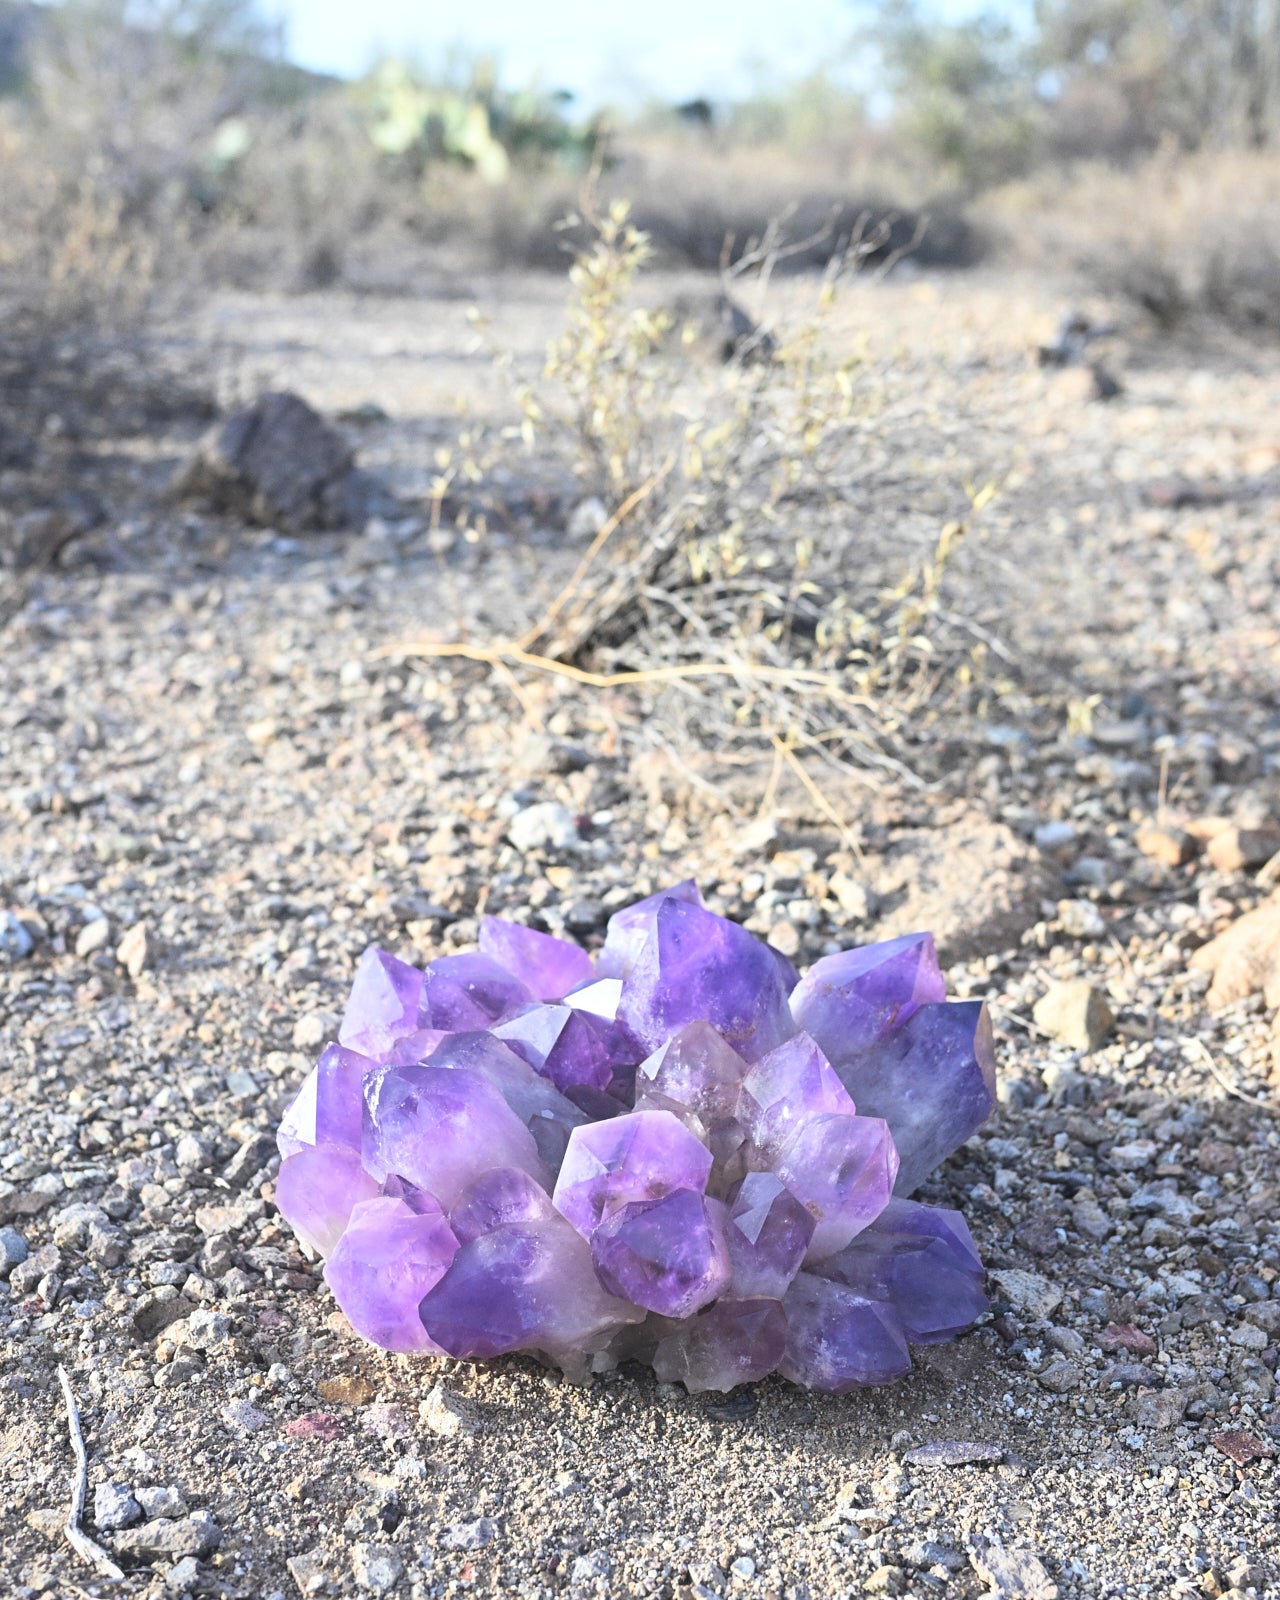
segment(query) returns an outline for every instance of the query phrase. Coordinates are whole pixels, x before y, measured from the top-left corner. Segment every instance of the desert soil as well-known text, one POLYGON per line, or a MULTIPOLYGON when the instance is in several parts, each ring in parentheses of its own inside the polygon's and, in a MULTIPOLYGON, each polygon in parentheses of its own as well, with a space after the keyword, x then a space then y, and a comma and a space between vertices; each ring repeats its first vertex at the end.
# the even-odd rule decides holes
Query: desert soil
MULTIPOLYGON (((928 783, 849 786, 844 837, 786 772, 761 819, 761 772, 647 744, 644 699, 530 676, 518 687, 470 663, 408 661, 389 648, 427 628, 500 639, 537 611, 580 552, 533 491, 509 528, 453 545, 410 528, 289 537, 167 505, 157 489, 197 422, 110 438, 71 414, 41 436, 100 475, 109 515, 52 569, 11 589, 0 664, 0 969, 0 1247, 8 1289, 0 1288, 0 1586, 6 1594, 713 1596, 830 1600, 847 1595, 1101 1597, 1280 1592, 1273 1393, 1280 1314, 1280 1077, 1261 995, 1211 1006, 1191 953, 1268 895, 1267 875, 1174 837, 1166 862, 1137 845, 1146 822, 1265 824, 1280 817, 1280 372, 1274 352, 1204 331, 1173 343, 1132 325, 1108 355, 1125 392, 1100 404, 1080 371, 1042 372, 1027 357, 1065 302, 1063 287, 994 273, 858 284, 832 338, 864 338, 884 393, 853 515, 882 538, 928 536, 988 479, 1001 489, 958 568, 955 604, 989 640, 990 694, 956 729, 934 719, 928 783), (1001 1107, 926 1190, 965 1211, 993 1275, 993 1316, 956 1344, 918 1351, 912 1376, 891 1388, 830 1398, 771 1381, 731 1396, 690 1396, 628 1366, 579 1389, 521 1357, 475 1366, 383 1355, 355 1338, 271 1204, 275 1122, 337 1018, 356 957, 372 941, 420 959, 471 944, 481 910, 528 915, 591 944, 612 908, 690 874, 718 908, 793 951, 797 961, 914 924, 938 929, 953 993, 989 1000, 1000 1054, 1001 1107), (109 1584, 62 1537, 72 1459, 55 1368, 63 1364, 79 1401, 91 1464, 86 1530, 115 1552, 126 1577, 109 1584), (1037 1001, 1069 979, 1093 984, 1114 1014, 1092 1051, 1060 1040, 1037 1001), (549 801, 545 837, 511 819, 549 801), (911 1452, 950 1441, 959 1448, 940 1466, 911 1452)), ((443 284, 414 301, 222 299, 185 328, 179 358, 218 366, 229 393, 285 385, 332 415, 375 401, 388 415, 349 425, 363 461, 408 497, 425 491, 462 399, 488 413, 504 402, 443 284)), ((555 323, 559 284, 510 277, 474 287, 505 339, 533 357, 555 323)))

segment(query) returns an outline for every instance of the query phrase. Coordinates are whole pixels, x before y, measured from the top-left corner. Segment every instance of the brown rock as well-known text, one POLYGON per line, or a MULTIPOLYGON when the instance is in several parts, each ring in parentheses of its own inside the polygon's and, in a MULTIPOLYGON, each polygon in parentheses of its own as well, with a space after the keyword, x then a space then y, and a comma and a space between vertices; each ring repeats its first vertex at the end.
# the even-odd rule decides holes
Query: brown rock
POLYGON ((886 939, 927 928, 933 932, 943 964, 1009 948, 1039 919, 1041 899, 1055 898, 1056 876, 1049 873, 1040 857, 1004 824, 969 818, 929 829, 913 829, 894 838, 877 869, 869 871, 869 887, 884 909, 874 929, 875 939, 886 939))
POLYGON ((375 1392, 374 1387, 364 1378, 346 1375, 342 1375, 329 1379, 321 1380, 317 1385, 317 1391, 321 1398, 331 1403, 337 1403, 352 1406, 360 1406, 372 1399, 375 1392))
POLYGON ((1149 857, 1171 868, 1181 866, 1191 859, 1195 852, 1196 843, 1191 834, 1180 827, 1149 824, 1138 829, 1135 841, 1140 851, 1149 857))
POLYGON ((1176 1388, 1154 1390, 1139 1389, 1130 1403, 1128 1408, 1130 1417, 1137 1426, 1157 1430, 1166 1430, 1175 1426, 1182 1418, 1186 1408, 1188 1398, 1185 1392, 1176 1388))
POLYGON ((1241 917, 1223 933, 1193 954, 1189 963, 1194 969, 1212 972, 1214 978, 1207 997, 1210 1006, 1222 1007, 1261 990, 1268 1006, 1280 1007, 1280 894, 1274 896, 1241 917))
POLYGON ((1207 853, 1213 865, 1223 872, 1237 872, 1265 865, 1280 848, 1280 830, 1273 827, 1245 828, 1231 826, 1214 837, 1208 844, 1207 853))
POLYGON ((1036 1024, 1053 1038, 1075 1049, 1092 1051, 1102 1043, 1111 1031, 1115 1018, 1105 995, 1089 981, 1084 979, 1055 983, 1035 1005, 1033 1015, 1036 1024))
POLYGON ((1207 1174, 1220 1176, 1239 1169, 1240 1153, 1236 1147, 1217 1140, 1204 1140, 1197 1149, 1196 1162, 1201 1171, 1207 1174))
POLYGON ((200 1558, 219 1547, 223 1533, 207 1512, 200 1511, 178 1521, 158 1518, 117 1534, 112 1541, 115 1552, 128 1559, 142 1562, 175 1561, 187 1557, 200 1558))
POLYGON ((1236 1430, 1213 1435, 1212 1442, 1214 1446, 1239 1466, 1246 1466, 1273 1453, 1269 1446, 1251 1433, 1241 1430, 1236 1430))
POLYGON ((1140 1355, 1155 1355, 1157 1348, 1155 1341, 1147 1334, 1133 1325, 1127 1324, 1110 1324, 1094 1338, 1094 1343, 1106 1354, 1121 1350, 1140 1355))

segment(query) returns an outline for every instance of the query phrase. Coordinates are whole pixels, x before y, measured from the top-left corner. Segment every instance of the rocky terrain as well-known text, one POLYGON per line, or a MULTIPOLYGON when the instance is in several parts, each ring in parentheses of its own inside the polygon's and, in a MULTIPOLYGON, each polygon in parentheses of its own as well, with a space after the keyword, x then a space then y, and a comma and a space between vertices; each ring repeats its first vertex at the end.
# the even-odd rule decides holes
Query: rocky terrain
MULTIPOLYGON (((1031 357, 1064 303, 1053 284, 976 274, 858 284, 830 337, 865 340, 884 392, 852 517, 884 537, 920 540, 990 478, 1000 491, 957 565, 948 604, 988 641, 985 687, 953 715, 941 690, 916 730, 919 783, 857 773, 818 800, 793 774, 656 739, 647 693, 416 655, 399 647, 431 628, 479 641, 512 637, 571 571, 583 544, 534 492, 508 528, 456 540, 415 516, 461 397, 492 413, 501 393, 470 345, 462 301, 222 300, 186 329, 174 359, 220 364, 235 392, 292 389, 344 424, 358 458, 411 509, 346 532, 265 529, 161 492, 208 418, 111 433, 70 409, 5 471, 10 516, 43 514, 47 461, 73 468, 101 497, 53 566, 6 579, 0 701, 0 1482, 8 1511, 0 1564, 6 1594, 742 1597, 1263 1596, 1280 1588, 1275 1518, 1280 1267, 1280 537, 1280 372, 1273 353, 1203 331, 1177 343, 1125 328, 1107 357, 1122 392, 1101 402, 1087 368, 1040 369, 1031 357), (988 999, 999 1045, 1001 1109, 925 1191, 964 1210, 992 1272, 992 1317, 957 1344, 918 1351, 912 1377, 889 1389, 828 1398, 773 1381, 726 1397, 692 1397, 628 1366, 579 1389, 519 1357, 482 1367, 385 1356, 357 1340, 272 1206, 275 1122, 336 1020, 357 957, 370 941, 418 958, 471 946, 485 909, 594 942, 613 908, 690 874, 708 899, 805 964, 828 950, 921 926, 937 931, 952 993, 988 999), (124 1573, 111 1581, 64 1538, 73 1460, 57 1366, 77 1397, 90 1463, 84 1528, 124 1573)), ((559 288, 514 278, 489 285, 503 336, 534 354, 550 329, 559 288)))

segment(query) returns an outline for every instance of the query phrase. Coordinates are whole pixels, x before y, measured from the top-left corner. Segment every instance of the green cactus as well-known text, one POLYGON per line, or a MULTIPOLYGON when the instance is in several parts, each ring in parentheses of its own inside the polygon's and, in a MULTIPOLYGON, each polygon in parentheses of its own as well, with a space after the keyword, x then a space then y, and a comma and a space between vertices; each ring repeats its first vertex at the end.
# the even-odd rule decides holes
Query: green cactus
POLYGON ((562 113, 562 97, 525 91, 512 94, 501 89, 491 64, 483 60, 475 63, 465 89, 430 85, 404 61, 392 58, 380 64, 361 89, 370 137, 377 151, 424 174, 435 161, 447 160, 468 166, 487 182, 500 183, 509 178, 513 156, 526 160, 567 158, 578 165, 589 153, 595 134, 574 129, 562 113))

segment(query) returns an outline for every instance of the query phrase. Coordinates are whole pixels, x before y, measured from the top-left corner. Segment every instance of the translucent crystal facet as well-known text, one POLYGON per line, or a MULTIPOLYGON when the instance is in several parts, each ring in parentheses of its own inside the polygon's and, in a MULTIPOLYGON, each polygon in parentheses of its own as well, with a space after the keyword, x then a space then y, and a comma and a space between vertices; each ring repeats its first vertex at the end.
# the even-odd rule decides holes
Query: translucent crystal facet
POLYGON ((815 1218, 775 1174, 766 1172, 747 1173, 729 1207, 725 1235, 734 1296, 743 1299, 758 1297, 780 1299, 802 1266, 816 1227, 815 1218))
POLYGON ((673 1332, 658 1342, 651 1361, 656 1374, 664 1382, 681 1382, 692 1392, 711 1390, 727 1392, 741 1383, 757 1381, 776 1369, 786 1347, 787 1320, 777 1298, 723 1299, 679 1324, 673 1332))
POLYGON ((590 1237, 604 1216, 628 1204, 657 1200, 675 1189, 704 1190, 712 1162, 710 1151, 669 1111, 639 1111, 610 1121, 583 1125, 572 1132, 554 1191, 555 1206, 586 1239, 590 1237))
POLYGON ((493 1165, 519 1167, 541 1182, 547 1176, 531 1134, 488 1080, 472 1070, 425 1066, 380 1068, 366 1079, 363 1157, 366 1168, 380 1180, 393 1172, 434 1196, 442 1205, 449 1206, 468 1182, 493 1165))
POLYGON ((419 1015, 422 1027, 449 1032, 486 1029, 513 1016, 534 999, 533 993, 522 980, 507 971, 488 956, 476 952, 439 958, 424 974, 419 1015))
POLYGON ((747 1061, 755 1061, 796 1032, 787 1001, 795 980, 781 956, 738 925, 685 901, 667 898, 658 907, 647 937, 623 983, 617 1018, 647 1053, 659 1049, 672 1035, 692 1022, 707 1022, 747 1061))
POLYGON ((575 944, 497 917, 485 916, 480 922, 479 953, 522 981, 539 1001, 560 1001, 571 989, 594 978, 594 968, 587 952, 575 944))
POLYGON ((996 1099, 994 1048, 987 1008, 977 1001, 958 1001, 921 1006, 900 1029, 886 1036, 874 1048, 844 1064, 842 1075, 862 1113, 884 1118, 891 1129, 900 1164, 896 1188, 900 1195, 910 1195, 942 1161, 970 1137, 992 1112, 996 1099))
POLYGON ((792 994, 792 1011, 796 1021, 818 1044, 830 1060, 837 1065, 868 1049, 906 1022, 922 1005, 943 1000, 946 992, 931 934, 924 932, 823 957, 811 967, 792 994))
POLYGON ((380 1185, 363 1169, 359 1150, 343 1145, 324 1143, 302 1147, 282 1162, 276 1181, 276 1205, 302 1242, 323 1256, 332 1252, 347 1226, 354 1205, 378 1195, 380 1185))
POLYGON ((324 1275, 340 1307, 358 1333, 384 1348, 400 1352, 438 1351, 426 1332, 418 1312, 419 1302, 445 1275, 455 1258, 458 1244, 438 1205, 418 1211, 399 1198, 385 1196, 366 1200, 354 1208, 348 1226, 329 1257, 324 1275))
POLYGON ((694 1189, 676 1189, 659 1200, 627 1204, 607 1214, 591 1235, 592 1257, 600 1280, 612 1294, 666 1317, 687 1317, 717 1297, 728 1285, 729 1269, 718 1205, 694 1189))
POLYGON ((609 1086, 614 1070, 603 1027, 598 1020, 564 1005, 543 1004, 529 1008, 494 1029, 494 1033, 527 1061, 540 1074, 562 1090, 585 1087, 603 1090, 609 1086))
POLYGON ((652 930, 659 907, 669 899, 698 907, 703 905, 701 894, 695 882, 689 879, 641 900, 613 914, 608 921, 605 942, 597 960, 597 970, 600 977, 607 979, 620 979, 629 975, 652 930))
POLYGON ((778 1370, 793 1382, 816 1390, 836 1392, 887 1383, 910 1371, 910 1357, 902 1324, 891 1306, 843 1285, 802 1272, 789 1288, 782 1304, 787 1320, 787 1344, 778 1370))
POLYGON ((639 1320, 639 1310, 607 1293, 594 1270, 589 1247, 563 1218, 553 1213, 541 1220, 506 1223, 476 1236, 461 1247, 448 1273, 422 1299, 420 1314, 429 1337, 455 1357, 491 1357, 511 1350, 529 1348, 548 1353, 595 1348, 626 1322, 639 1320))
POLYGON ((396 1045, 419 1028, 419 1012, 425 980, 423 972, 374 947, 369 947, 360 959, 339 1031, 339 1042, 348 1049, 376 1061, 383 1061, 396 1045))
POLYGON ((276 1139, 282 1156, 287 1157, 304 1147, 324 1143, 344 1145, 359 1152, 361 1146, 362 1090, 364 1075, 377 1064, 367 1058, 333 1043, 326 1048, 282 1118, 276 1139))
POLYGON ((959 1212, 894 1198, 875 1221, 840 1252, 819 1264, 816 1273, 888 1302, 895 1309, 910 1343, 931 1344, 947 1340, 970 1326, 987 1311, 986 1276, 968 1228, 959 1212))
POLYGON ((360 958, 336 1044, 328 1044, 281 1119, 276 1204, 305 1247, 326 1257, 325 1279, 355 1330, 386 1350, 480 1360, 526 1350, 580 1382, 633 1358, 693 1390, 726 1390, 776 1371, 797 1383, 833 1392, 891 1381, 909 1368, 908 1346, 955 1337, 985 1311, 985 1273, 961 1215, 903 1198, 980 1125, 995 1103, 990 1023, 976 1002, 946 1003, 931 938, 922 934, 821 958, 802 980, 779 952, 705 906, 690 880, 615 913, 597 958, 570 942, 497 917, 482 918, 479 951, 440 957, 421 969, 373 947, 360 958))

